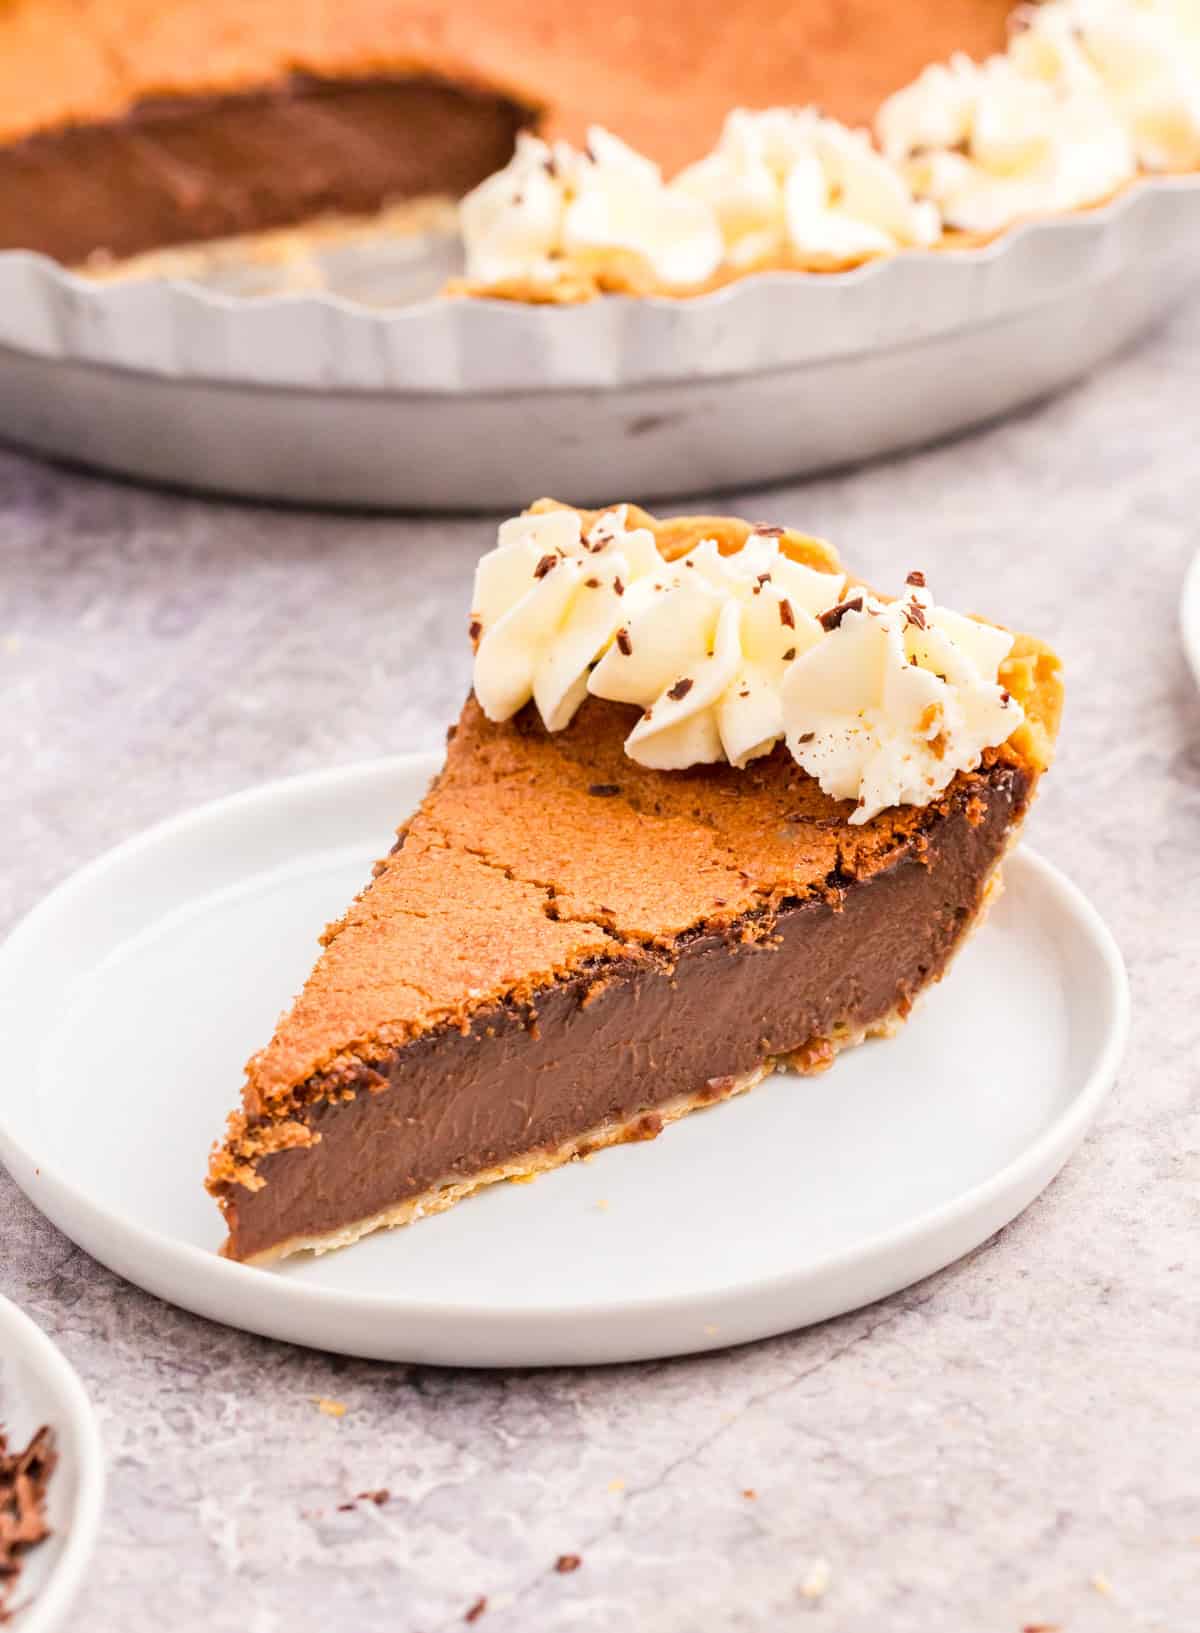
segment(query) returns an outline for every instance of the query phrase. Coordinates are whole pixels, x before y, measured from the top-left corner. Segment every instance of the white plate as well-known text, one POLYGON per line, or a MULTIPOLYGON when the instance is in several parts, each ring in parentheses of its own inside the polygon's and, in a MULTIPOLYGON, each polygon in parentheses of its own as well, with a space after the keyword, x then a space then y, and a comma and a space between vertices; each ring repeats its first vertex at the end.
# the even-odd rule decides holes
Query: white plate
POLYGON ((856 1049, 820 1078, 773 1077, 744 1099, 692 1116, 653 1143, 620 1148, 521 1186, 500 1186, 444 1215, 338 1253, 262 1271, 219 1259, 220 1217, 201 1187, 208 1148, 238 1096, 242 1067, 309 970, 319 929, 343 910, 422 793, 437 761, 419 755, 271 784, 161 824, 90 865, 42 902, 0 950, 0 1015, 6 1070, 0 1085, 0 1155, 32 1200, 81 1246, 124 1276, 195 1312, 261 1333, 362 1356, 457 1364, 538 1364, 616 1361, 719 1347, 810 1323, 878 1298, 951 1262, 1009 1221, 1047 1184, 1077 1144, 1112 1081, 1126 1037, 1127 991, 1121 956, 1094 910, 1054 868, 1023 851, 1008 863, 1008 887, 986 927, 897 1039, 856 1049))
POLYGON ((897 254, 844 274, 762 273, 691 301, 610 297, 567 309, 492 301, 421 300, 388 311, 333 292, 250 299, 181 280, 92 284, 28 252, 0 252, 0 421, 5 437, 52 454, 155 480, 298 502, 464 510, 514 507, 545 491, 584 504, 635 491, 645 499, 774 481, 916 445, 997 416, 1075 380, 1161 316, 1200 273, 1200 176, 1143 179, 1103 208, 1023 224, 981 249, 897 254))
POLYGON ((53 1428, 59 1460, 47 1490, 47 1512, 53 1535, 27 1555, 10 1608, 21 1611, 12 1624, 16 1633, 46 1633, 62 1624, 76 1594, 95 1541, 101 1511, 104 1481, 103 1451, 93 1411, 76 1373, 46 1335, 14 1304, 0 1296, 0 1422, 6 1427, 11 1450, 23 1447, 43 1423, 53 1428))
POLYGON ((1181 602, 1181 632, 1185 652, 1198 685, 1200 685, 1200 553, 1196 554, 1185 577, 1181 602))

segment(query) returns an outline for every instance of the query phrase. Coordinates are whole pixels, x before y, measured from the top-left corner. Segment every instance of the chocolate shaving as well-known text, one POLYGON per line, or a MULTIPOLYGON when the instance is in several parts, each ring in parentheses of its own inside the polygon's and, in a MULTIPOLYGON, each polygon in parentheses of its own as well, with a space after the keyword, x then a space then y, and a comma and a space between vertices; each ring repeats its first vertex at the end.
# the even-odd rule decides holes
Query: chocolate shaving
POLYGON ((619 577, 615 577, 613 581, 613 589, 618 596, 624 595, 625 587, 622 581, 619 577))
POLYGON ((57 1463, 53 1434, 49 1427, 43 1425, 33 1436, 23 1452, 9 1453, 6 1436, 0 1430, 0 1623, 9 1620, 8 1602, 16 1588, 26 1552, 46 1539, 51 1534, 46 1519, 46 1490, 57 1463))
POLYGON ((799 744, 804 744, 813 740, 816 732, 810 731, 800 735, 797 740, 799 744))
POLYGON ((787 649, 783 654, 783 661, 790 661, 795 658, 797 649, 794 646, 787 649))
POLYGON ((579 1554, 563 1554, 558 1557, 555 1564, 555 1571, 560 1574, 568 1574, 577 1570, 583 1562, 579 1554))
POLYGON ((924 588, 926 585, 926 579, 924 573, 918 570, 914 570, 907 575, 906 582, 908 585, 919 588, 924 588))
POLYGON ((838 604, 819 615, 819 621, 825 631, 831 632, 839 628, 846 614, 852 611, 859 612, 863 611, 864 601, 862 596, 858 596, 850 600, 838 604))
POLYGON ((914 626, 923 630, 927 628, 927 622, 924 609, 916 602, 911 602, 906 604, 904 609, 906 621, 910 626, 914 626))
POLYGON ((677 702, 687 695, 694 685, 694 681, 690 678, 685 677, 678 680, 667 692, 667 697, 677 702))
POLYGON ((585 587, 595 589, 600 587, 600 580, 594 576, 584 581, 585 583, 585 587))
POLYGON ((775 538, 782 537, 785 531, 783 527, 766 524, 755 524, 753 531, 755 535, 763 537, 771 537, 775 538))
POLYGON ((468 633, 469 637, 473 642, 478 640, 482 632, 482 624, 480 620, 476 618, 472 618, 468 626, 468 633))
POLYGON ((620 652, 625 656, 631 655, 633 650, 632 643, 627 630, 623 627, 617 631, 615 638, 615 642, 620 652))
POLYGON ((605 783, 597 783, 589 786, 589 794, 596 797, 612 797, 620 794, 621 790, 620 785, 605 783))
POLYGON ((779 614, 781 622, 785 627, 795 628, 795 616, 790 601, 785 597, 779 601, 779 614))
POLYGON ((488 1602, 486 1596, 480 1596, 471 1606, 464 1615, 464 1621, 468 1623, 475 1623, 486 1611, 488 1602))
POLYGON ((541 558, 534 569, 534 579, 541 579, 558 564, 559 556, 555 553, 548 553, 541 558))

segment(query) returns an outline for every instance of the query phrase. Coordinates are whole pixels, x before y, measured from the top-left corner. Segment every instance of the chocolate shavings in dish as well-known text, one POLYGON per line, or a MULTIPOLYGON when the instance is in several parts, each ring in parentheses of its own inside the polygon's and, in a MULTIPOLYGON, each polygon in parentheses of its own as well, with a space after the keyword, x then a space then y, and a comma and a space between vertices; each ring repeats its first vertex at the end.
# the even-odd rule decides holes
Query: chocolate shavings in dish
POLYGON ((46 1491, 57 1461, 52 1430, 45 1426, 39 1428, 23 1451, 10 1454, 5 1433, 0 1428, 0 1625, 11 1619, 11 1600, 17 1586, 25 1554, 50 1536, 50 1529, 46 1519, 46 1491))

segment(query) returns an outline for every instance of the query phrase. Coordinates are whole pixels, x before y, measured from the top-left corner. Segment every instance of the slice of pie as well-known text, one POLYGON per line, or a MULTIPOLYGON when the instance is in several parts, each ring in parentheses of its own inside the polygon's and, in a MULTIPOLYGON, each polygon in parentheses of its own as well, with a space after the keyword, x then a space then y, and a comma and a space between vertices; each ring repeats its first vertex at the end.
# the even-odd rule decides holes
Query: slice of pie
POLYGON ((443 1209, 496 1180, 523 1180, 609 1144, 653 1138, 678 1116, 745 1091, 778 1065, 819 1072, 845 1047, 898 1026, 980 919, 1051 754, 1062 700, 1058 660, 1042 643, 939 608, 916 572, 893 602, 848 579, 830 547, 794 532, 723 518, 655 519, 628 505, 585 514, 545 501, 507 524, 477 574, 470 633, 476 644, 474 691, 449 739, 445 767, 346 916, 327 930, 315 970, 266 1047, 250 1060, 242 1103, 212 1159, 208 1184, 227 1220, 226 1255, 261 1264, 304 1249, 323 1251, 443 1209))

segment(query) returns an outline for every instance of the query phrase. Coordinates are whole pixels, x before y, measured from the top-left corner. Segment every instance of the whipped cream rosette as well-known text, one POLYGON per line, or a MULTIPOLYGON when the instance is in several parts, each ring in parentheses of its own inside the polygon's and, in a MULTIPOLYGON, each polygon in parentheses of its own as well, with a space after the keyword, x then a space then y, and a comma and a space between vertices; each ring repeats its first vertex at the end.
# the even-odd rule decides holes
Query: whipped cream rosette
POLYGON ((1052 0, 1047 5, 1022 7, 1016 15, 1017 26, 1008 55, 1020 72, 1061 84, 1085 85, 1102 95, 1129 135, 1139 165, 1150 171, 1188 170, 1200 166, 1200 7, 1191 0, 1052 0))
POLYGON ((788 746, 796 760, 832 797, 857 801, 851 823, 863 823, 887 807, 900 804, 925 805, 942 793, 958 772, 978 766, 984 749, 1004 742, 1024 719, 1021 708, 997 682, 998 669, 1014 643, 1010 634, 935 605, 927 590, 913 586, 906 599, 885 604, 867 593, 857 594, 825 618, 829 633, 792 667, 782 686, 782 703, 788 746))
POLYGON ((1026 74, 1011 57, 994 57, 980 65, 959 54, 947 65, 934 65, 882 106, 877 123, 881 143, 890 160, 902 166, 915 191, 935 201, 948 228, 989 235, 1022 218, 1087 206, 1107 198, 1136 173, 1136 159, 1128 133, 1097 81, 1081 75, 1047 79, 1026 74))
POLYGON ((710 205, 720 224, 730 265, 744 266, 788 255, 811 260, 844 261, 935 241, 941 229, 935 208, 915 201, 903 175, 871 146, 869 138, 811 110, 775 108, 757 112, 737 109, 728 116, 715 151, 680 173, 673 187, 710 205))
POLYGON ((641 258, 663 284, 681 286, 705 281, 716 271, 724 251, 716 216, 703 202, 665 184, 659 167, 599 127, 592 129, 583 152, 562 141, 551 145, 529 134, 521 134, 509 165, 480 184, 460 205, 460 224, 466 251, 466 276, 481 284, 502 284, 515 280, 549 283, 562 274, 564 262, 603 251, 623 251, 641 258))
POLYGON ((723 761, 741 768, 785 739, 791 754, 831 797, 855 801, 854 824, 891 805, 928 803, 1018 727, 1024 715, 996 678, 1013 640, 1007 633, 937 606, 922 584, 911 581, 904 599, 888 603, 860 590, 840 602, 846 581, 840 572, 815 570, 788 557, 774 529, 752 534, 738 551, 723 555, 714 540, 703 540, 673 563, 663 560, 648 529, 629 526, 624 506, 603 514, 586 534, 574 511, 552 511, 508 520, 477 570, 471 625, 476 644, 475 693, 487 717, 504 721, 533 699, 547 731, 564 730, 588 694, 641 709, 624 749, 638 763, 666 771, 723 761))

